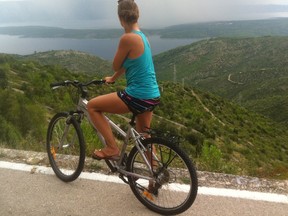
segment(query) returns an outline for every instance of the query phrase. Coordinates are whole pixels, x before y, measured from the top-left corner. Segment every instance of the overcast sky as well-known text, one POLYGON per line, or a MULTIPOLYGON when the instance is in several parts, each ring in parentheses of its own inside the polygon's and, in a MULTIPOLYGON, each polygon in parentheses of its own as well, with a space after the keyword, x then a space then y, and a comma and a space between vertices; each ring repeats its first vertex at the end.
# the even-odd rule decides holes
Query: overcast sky
MULTIPOLYGON (((260 19, 275 17, 288 17, 288 0, 135 0, 140 9, 140 18, 139 22, 142 28, 153 28, 164 27, 179 24, 212 21, 260 19)), ((67 28, 111 28, 120 27, 117 15, 117 0, 0 0, 0 26, 23 25, 36 25, 57 26, 67 28)))

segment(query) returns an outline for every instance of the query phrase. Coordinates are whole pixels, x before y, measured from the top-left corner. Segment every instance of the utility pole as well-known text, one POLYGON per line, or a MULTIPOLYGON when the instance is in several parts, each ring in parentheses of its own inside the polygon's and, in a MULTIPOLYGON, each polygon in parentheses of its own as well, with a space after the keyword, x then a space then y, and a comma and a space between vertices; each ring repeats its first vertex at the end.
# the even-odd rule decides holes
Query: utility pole
POLYGON ((177 81, 177 72, 175 62, 174 64, 174 73, 173 76, 174 74, 173 80, 175 84, 177 81))

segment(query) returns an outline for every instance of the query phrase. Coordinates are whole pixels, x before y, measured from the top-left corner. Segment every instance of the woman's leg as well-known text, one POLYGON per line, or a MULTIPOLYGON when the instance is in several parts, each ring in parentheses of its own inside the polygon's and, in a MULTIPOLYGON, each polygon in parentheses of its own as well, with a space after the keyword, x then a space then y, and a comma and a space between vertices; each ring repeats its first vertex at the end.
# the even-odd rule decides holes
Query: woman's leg
POLYGON ((104 154, 108 156, 113 156, 119 154, 119 151, 117 147, 116 142, 114 137, 110 126, 108 122, 103 114, 103 112, 119 114, 121 114, 129 112, 129 110, 127 106, 118 96, 116 92, 115 93, 111 93, 106 95, 102 95, 92 99, 88 102, 87 108, 91 119, 94 125, 104 138, 106 142, 107 146, 107 147, 103 149, 101 153, 97 152, 99 156, 104 154))
MULTIPOLYGON (((136 130, 141 133, 142 133, 150 129, 150 126, 152 119, 153 112, 143 112, 145 113, 138 114, 136 117, 136 130)), ((148 134, 147 135, 148 137, 148 134)))
MULTIPOLYGON (((145 112, 136 116, 136 130, 141 133, 145 133, 145 131, 149 130, 152 119, 153 112, 145 112)), ((147 153, 146 155, 151 165, 153 170, 155 170, 157 166, 157 163, 154 159, 153 161, 152 153, 147 153)), ((155 191, 154 187, 154 183, 153 181, 149 181, 148 187, 148 191, 151 193, 156 194, 157 192, 157 188, 155 191)), ((155 155, 156 153, 156 151, 153 145, 152 146, 152 150, 155 155)), ((150 136, 147 132, 147 134, 145 134, 146 139, 147 138, 150 136)))

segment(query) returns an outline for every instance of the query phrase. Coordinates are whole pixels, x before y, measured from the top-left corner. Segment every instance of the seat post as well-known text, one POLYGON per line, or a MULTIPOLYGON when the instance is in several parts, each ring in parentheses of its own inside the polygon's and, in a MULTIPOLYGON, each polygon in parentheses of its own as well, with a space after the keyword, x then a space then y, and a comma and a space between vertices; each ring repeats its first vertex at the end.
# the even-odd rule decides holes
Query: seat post
POLYGON ((129 123, 131 126, 135 126, 135 121, 137 114, 133 113, 133 114, 129 123))

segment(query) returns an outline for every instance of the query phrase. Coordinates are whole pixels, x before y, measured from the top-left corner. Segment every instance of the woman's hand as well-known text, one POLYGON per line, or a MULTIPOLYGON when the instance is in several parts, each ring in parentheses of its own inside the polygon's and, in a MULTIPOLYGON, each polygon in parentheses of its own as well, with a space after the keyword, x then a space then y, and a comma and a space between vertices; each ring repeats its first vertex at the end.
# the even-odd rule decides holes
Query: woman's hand
POLYGON ((114 76, 105 77, 106 83, 110 84, 108 83, 114 83, 118 77, 119 77, 125 73, 125 69, 123 68, 119 69, 121 70, 116 71, 113 75, 114 76))
POLYGON ((106 82, 106 83, 111 84, 115 82, 115 79, 112 77, 106 77, 104 78, 106 82))

